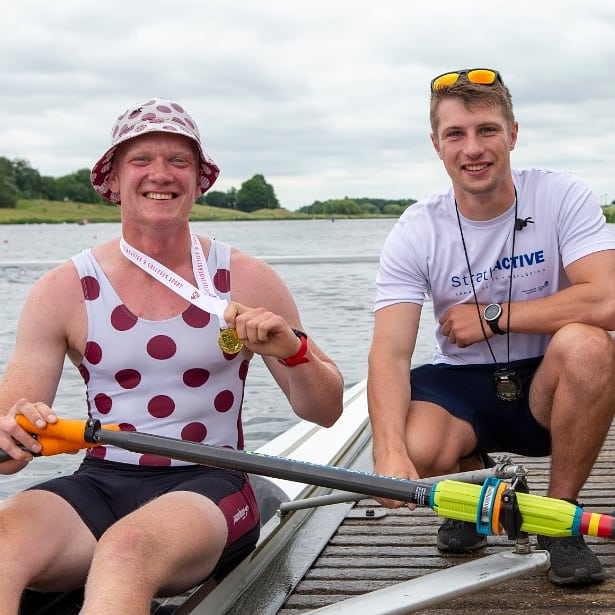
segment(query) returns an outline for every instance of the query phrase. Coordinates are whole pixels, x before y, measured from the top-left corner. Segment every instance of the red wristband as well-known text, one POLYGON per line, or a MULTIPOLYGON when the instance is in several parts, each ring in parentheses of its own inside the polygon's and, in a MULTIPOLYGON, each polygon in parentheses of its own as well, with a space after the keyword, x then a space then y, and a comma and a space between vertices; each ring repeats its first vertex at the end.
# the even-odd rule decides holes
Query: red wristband
POLYGON ((305 333, 297 329, 292 329, 295 334, 300 340, 301 344, 299 349, 296 354, 285 359, 278 359, 279 363, 287 367, 293 367, 297 365, 309 362, 309 358, 305 357, 308 347, 308 339, 305 333))

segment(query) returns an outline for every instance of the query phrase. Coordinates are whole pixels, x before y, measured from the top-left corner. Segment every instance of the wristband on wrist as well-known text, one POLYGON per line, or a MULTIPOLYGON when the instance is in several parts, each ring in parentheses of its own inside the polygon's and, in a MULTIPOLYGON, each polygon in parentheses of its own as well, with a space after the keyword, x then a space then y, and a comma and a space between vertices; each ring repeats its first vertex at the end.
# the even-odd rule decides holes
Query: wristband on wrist
POLYGON ((287 367, 293 367, 297 365, 309 362, 309 358, 305 357, 308 347, 308 339, 306 334, 302 331, 293 328, 292 330, 299 339, 301 344, 299 349, 296 354, 285 359, 278 359, 279 363, 287 367))

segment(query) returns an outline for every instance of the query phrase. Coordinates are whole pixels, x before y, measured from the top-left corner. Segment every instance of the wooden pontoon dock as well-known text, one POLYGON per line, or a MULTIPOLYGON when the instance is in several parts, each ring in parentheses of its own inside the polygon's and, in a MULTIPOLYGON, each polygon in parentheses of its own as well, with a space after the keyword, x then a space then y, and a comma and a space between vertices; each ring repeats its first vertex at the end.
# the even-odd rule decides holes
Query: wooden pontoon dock
MULTIPOLYGON (((279 615, 300 615, 335 603, 342 609, 344 600, 394 586, 414 578, 502 551, 514 551, 516 545, 504 535, 488 537, 488 547, 475 555, 443 555, 436 548, 436 531, 442 520, 429 508, 420 508, 411 513, 406 509, 390 510, 381 508, 374 500, 368 499, 359 502, 345 514, 342 523, 279 611, 279 615)), ((599 556, 607 572, 607 580, 602 584, 576 588, 557 587, 548 581, 547 573, 541 571, 418 611, 399 611, 443 615, 511 615, 521 612, 558 615, 615 614, 615 541, 586 537, 586 541, 599 556)), ((615 511, 615 427, 611 427, 610 433, 592 473, 580 495, 580 500, 589 511, 602 513, 615 511)), ((511 456, 513 462, 525 466, 530 492, 537 495, 547 495, 549 459, 511 456)), ((386 603, 386 599, 381 602, 384 611, 395 606, 386 603)), ((360 610, 356 615, 370 615, 372 611, 360 610)), ((535 536, 530 536, 530 543, 535 546, 535 536)), ((572 437, 570 446, 577 445, 572 437)))

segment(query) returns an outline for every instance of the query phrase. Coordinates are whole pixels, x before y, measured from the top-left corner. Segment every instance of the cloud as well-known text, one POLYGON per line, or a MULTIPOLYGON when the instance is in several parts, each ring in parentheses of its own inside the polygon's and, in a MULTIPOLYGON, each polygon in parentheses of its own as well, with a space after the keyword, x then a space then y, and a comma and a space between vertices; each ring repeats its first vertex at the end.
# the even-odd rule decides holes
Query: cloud
POLYGON ((41 174, 57 176, 90 166, 107 147, 114 118, 131 104, 157 95, 180 101, 198 121, 208 151, 222 169, 217 189, 236 187, 256 173, 262 173, 274 187, 282 205, 291 209, 319 200, 349 196, 417 199, 449 183, 429 142, 428 91, 430 78, 448 69, 485 65, 499 68, 512 92, 521 135, 512 162, 517 166, 547 166, 572 170, 583 176, 599 195, 614 199, 615 79, 615 6, 610 0, 562 1, 475 2, 468 5, 448 0, 422 4, 398 0, 364 3, 341 0, 298 3, 275 0, 212 2, 189 0, 180 3, 108 0, 105 4, 74 0, 62 0, 52 3, 24 0, 5 7, 0 28, 1 109, 0 155, 28 160, 41 174))

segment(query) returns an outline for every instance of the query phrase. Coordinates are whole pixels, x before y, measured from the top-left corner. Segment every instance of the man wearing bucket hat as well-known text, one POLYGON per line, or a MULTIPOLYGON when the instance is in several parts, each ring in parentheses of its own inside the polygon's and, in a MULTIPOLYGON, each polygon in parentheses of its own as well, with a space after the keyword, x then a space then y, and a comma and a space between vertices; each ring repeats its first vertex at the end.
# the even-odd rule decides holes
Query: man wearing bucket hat
MULTIPOLYGON (((14 458, 0 465, 0 472, 7 474, 21 470, 33 457, 21 447, 37 453, 40 445, 15 422, 18 414, 41 426, 57 421, 52 406, 66 355, 78 369, 85 382, 89 415, 105 424, 116 424, 123 428, 238 449, 243 447, 241 410, 249 360, 258 353, 299 417, 329 427, 342 412, 343 380, 336 366, 302 330, 300 316, 288 288, 268 265, 223 243, 191 233, 189 215, 195 199, 213 185, 220 170, 202 148, 198 126, 180 104, 156 98, 128 110, 114 123, 111 146, 92 168, 91 183, 104 198, 121 206, 121 237, 87 250, 42 277, 34 286, 24 306, 17 332, 15 349, 0 385, 0 447, 14 458)), ((108 446, 91 448, 74 475, 52 479, 11 497, 0 509, 0 591, 4 614, 17 613, 23 588, 60 592, 86 584, 83 613, 124 613, 148 613, 154 595, 179 593, 246 556, 258 539, 259 513, 248 477, 244 473, 192 465, 156 455, 143 455, 108 446)))
POLYGON ((91 173, 91 181, 94 189, 106 199, 113 203, 120 204, 120 195, 112 190, 108 182, 114 155, 119 145, 138 136, 154 132, 161 132, 183 136, 191 139, 198 154, 198 182, 199 196, 208 190, 216 180, 219 174, 219 169, 211 159, 202 149, 200 136, 197 125, 188 113, 178 103, 156 98, 134 108, 128 110, 118 117, 112 130, 112 145, 103 155, 94 166, 91 173))
MULTIPOLYGON (((615 238, 607 226, 597 199, 586 184, 568 173, 538 169, 512 170, 510 157, 519 135, 510 93, 498 71, 480 68, 447 72, 431 80, 431 140, 452 181, 452 186, 413 205, 402 215, 385 242, 380 257, 373 338, 369 356, 368 397, 374 440, 375 471, 405 479, 480 468, 492 451, 534 456, 551 456, 549 497, 576 501, 603 444, 615 412, 615 345, 608 331, 615 328, 615 238), (433 363, 411 367, 424 298, 431 297, 437 344, 433 363)), ((550 553, 550 581, 560 585, 600 583, 606 576, 601 564, 580 536, 556 538, 538 535, 538 545, 550 553)), ((447 520, 438 528, 437 547, 444 552, 471 552, 486 546, 487 540, 474 523, 447 520)))

